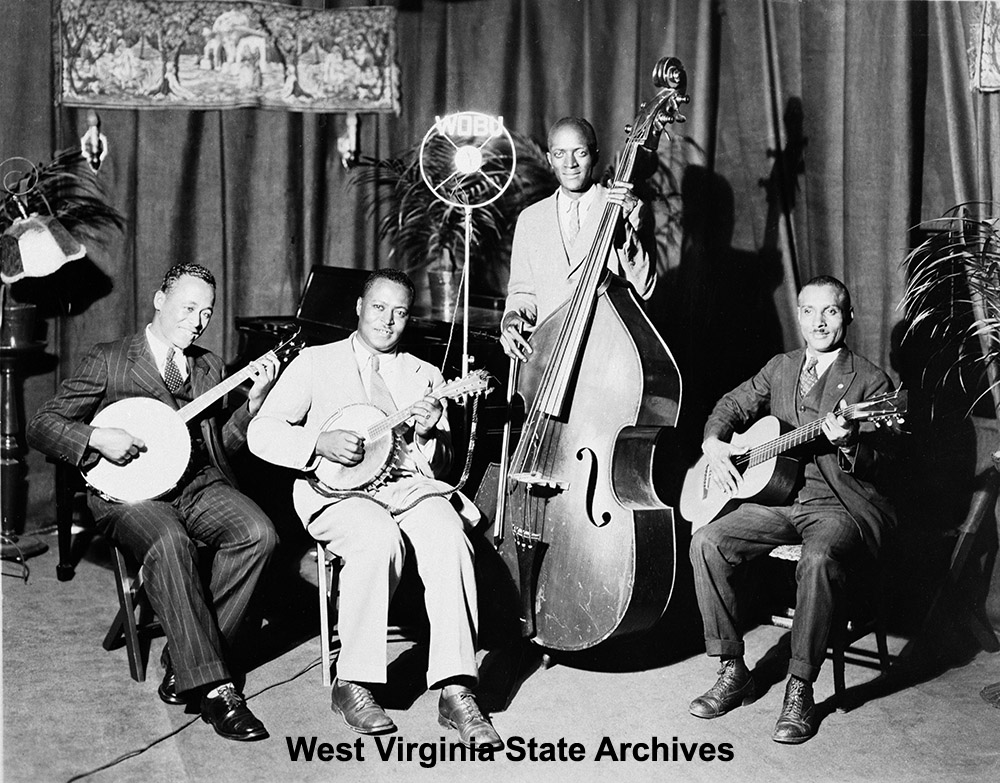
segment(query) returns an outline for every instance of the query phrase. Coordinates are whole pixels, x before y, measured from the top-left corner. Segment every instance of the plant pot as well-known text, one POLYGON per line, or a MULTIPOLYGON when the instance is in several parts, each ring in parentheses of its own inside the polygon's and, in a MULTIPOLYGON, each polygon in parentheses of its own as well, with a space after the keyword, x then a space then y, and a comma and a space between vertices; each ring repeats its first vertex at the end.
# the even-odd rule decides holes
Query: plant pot
POLYGON ((0 327, 0 344, 6 347, 27 347, 35 343, 37 331, 37 309, 36 304, 11 302, 6 302, 3 307, 2 316, 2 327, 0 327))
POLYGON ((447 320, 452 318, 461 301, 462 289, 461 290, 462 272, 438 271, 427 271, 428 286, 430 294, 430 303, 434 316, 447 320))

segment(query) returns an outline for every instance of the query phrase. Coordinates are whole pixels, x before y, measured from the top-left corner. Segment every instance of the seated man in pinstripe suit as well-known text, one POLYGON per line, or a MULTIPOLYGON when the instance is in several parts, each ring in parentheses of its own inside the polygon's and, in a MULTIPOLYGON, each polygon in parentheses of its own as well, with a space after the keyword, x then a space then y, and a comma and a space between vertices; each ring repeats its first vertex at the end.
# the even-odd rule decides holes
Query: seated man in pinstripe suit
MULTIPOLYGON (((165 676, 158 692, 163 701, 176 705, 199 698, 202 717, 224 738, 243 741, 264 739, 269 735, 234 685, 230 662, 232 643, 242 624, 256 587, 278 540, 270 521, 256 505, 234 488, 226 456, 245 445, 246 429, 274 382, 278 362, 268 359, 259 361, 249 399, 223 421, 219 404, 208 409, 197 432, 192 428, 192 457, 186 473, 175 488, 159 499, 132 503, 111 502, 92 492, 88 502, 100 530, 142 564, 148 597, 167 635, 164 651, 165 676), (197 567, 196 540, 215 549, 210 584, 206 593, 197 567)), ((142 332, 94 347, 52 400, 41 407, 30 422, 27 435, 30 446, 83 469, 103 458, 121 466, 142 455, 146 444, 122 428, 93 427, 89 423, 101 409, 123 398, 149 396, 177 408, 221 382, 224 366, 219 356, 193 345, 210 322, 215 298, 215 279, 206 267, 184 262, 170 267, 153 299, 155 311, 151 322, 142 332)))

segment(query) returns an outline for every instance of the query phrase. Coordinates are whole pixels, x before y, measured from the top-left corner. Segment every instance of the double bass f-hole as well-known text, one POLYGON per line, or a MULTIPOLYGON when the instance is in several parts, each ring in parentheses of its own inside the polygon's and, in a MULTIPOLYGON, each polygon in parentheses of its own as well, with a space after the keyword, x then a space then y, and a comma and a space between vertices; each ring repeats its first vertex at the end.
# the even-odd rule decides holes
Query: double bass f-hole
POLYGON ((592 449, 584 447, 578 450, 576 456, 578 460, 582 461, 589 456, 590 460, 588 466, 588 476, 586 484, 586 500, 585 507, 588 518, 595 527, 602 527, 611 521, 612 517, 611 512, 605 511, 600 514, 601 522, 597 521, 594 508, 598 473, 598 459, 596 454, 592 449))

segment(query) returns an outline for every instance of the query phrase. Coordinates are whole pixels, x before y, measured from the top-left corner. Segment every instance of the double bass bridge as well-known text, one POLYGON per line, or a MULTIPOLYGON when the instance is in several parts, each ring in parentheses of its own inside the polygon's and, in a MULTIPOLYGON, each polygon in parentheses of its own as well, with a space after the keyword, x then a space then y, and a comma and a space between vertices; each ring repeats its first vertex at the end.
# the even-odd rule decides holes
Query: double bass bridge
POLYGON ((510 480, 518 482, 528 486, 539 494, 544 494, 553 495, 558 493, 567 491, 570 485, 569 482, 553 478, 544 474, 539 471, 531 471, 527 472, 510 473, 510 480))

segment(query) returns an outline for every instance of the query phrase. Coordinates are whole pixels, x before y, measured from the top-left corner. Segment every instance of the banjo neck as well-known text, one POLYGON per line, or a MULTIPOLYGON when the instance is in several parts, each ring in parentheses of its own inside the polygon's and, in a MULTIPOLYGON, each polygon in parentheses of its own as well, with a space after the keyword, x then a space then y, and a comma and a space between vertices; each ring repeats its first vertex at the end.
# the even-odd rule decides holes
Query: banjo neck
MULTIPOLYGON (((489 389, 488 374, 481 369, 470 373, 463 378, 445 383, 427 393, 423 400, 428 396, 436 400, 456 398, 463 395, 483 393, 489 389)), ((378 440, 391 434, 395 428, 409 419, 420 399, 408 406, 388 415, 373 424, 363 433, 359 433, 368 441, 378 440)))
MULTIPOLYGON (((373 441, 387 436, 398 426, 407 420, 415 409, 416 402, 394 413, 388 415, 383 419, 377 422, 367 429, 363 436, 366 441, 373 441)), ((441 399, 442 395, 436 392, 432 392, 428 395, 433 397, 437 400, 441 399)))
MULTIPOLYGON (((235 373, 180 408, 178 413, 182 421, 187 424, 220 399, 253 376, 255 372, 255 362, 251 362, 239 372, 235 373)), ((302 347, 302 342, 299 336, 300 328, 293 333, 272 350, 266 353, 257 360, 271 357, 280 363, 294 356, 302 347)))
POLYGON ((178 412, 185 425, 189 423, 213 404, 252 376, 254 372, 253 366, 249 365, 242 370, 229 377, 211 389, 203 393, 182 407, 178 412))

